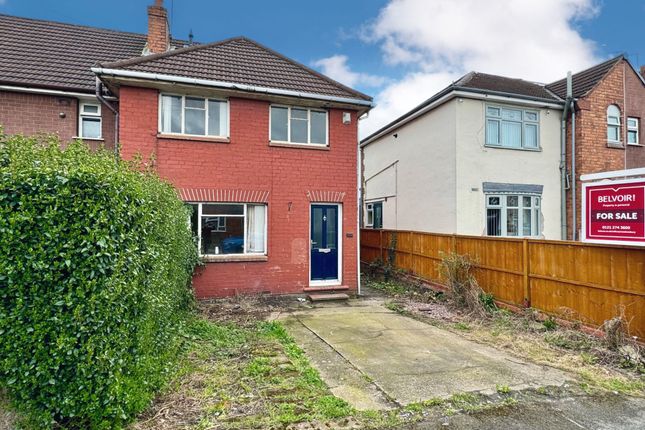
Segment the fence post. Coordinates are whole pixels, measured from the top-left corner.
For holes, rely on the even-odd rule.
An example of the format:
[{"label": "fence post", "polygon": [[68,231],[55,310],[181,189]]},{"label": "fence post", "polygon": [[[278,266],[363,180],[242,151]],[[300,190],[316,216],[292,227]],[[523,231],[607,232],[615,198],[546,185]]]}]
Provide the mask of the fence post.
[{"label": "fence post", "polygon": [[410,260],[410,268],[409,270],[414,273],[416,273],[415,269],[414,271],[415,266],[414,245],[414,231],[410,231],[410,248],[409,252]]},{"label": "fence post", "polygon": [[522,251],[523,259],[523,276],[524,298],[524,307],[529,308],[531,305],[530,278],[529,280],[529,260],[528,249],[529,251],[528,243],[528,239],[524,238],[522,243],[523,247],[523,253]]}]

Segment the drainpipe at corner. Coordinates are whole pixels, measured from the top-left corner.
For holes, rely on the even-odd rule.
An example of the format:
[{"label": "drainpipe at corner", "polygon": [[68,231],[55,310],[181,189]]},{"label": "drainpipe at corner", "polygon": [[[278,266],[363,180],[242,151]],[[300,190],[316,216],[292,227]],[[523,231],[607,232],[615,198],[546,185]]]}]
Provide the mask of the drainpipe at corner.
[{"label": "drainpipe at corner", "polygon": [[118,145],[119,137],[119,111],[107,100],[103,96],[103,84],[98,76],[96,80],[95,94],[98,100],[105,106],[115,115],[114,135],[114,150],[115,160],[118,161],[119,159],[119,149]]},{"label": "drainpipe at corner", "polygon": [[571,72],[568,72],[567,77],[567,85],[566,96],[561,121],[561,155],[559,169],[560,167],[561,187],[561,240],[567,240],[567,198],[566,193],[567,183],[566,148],[566,140],[567,121],[572,98],[572,77]]}]

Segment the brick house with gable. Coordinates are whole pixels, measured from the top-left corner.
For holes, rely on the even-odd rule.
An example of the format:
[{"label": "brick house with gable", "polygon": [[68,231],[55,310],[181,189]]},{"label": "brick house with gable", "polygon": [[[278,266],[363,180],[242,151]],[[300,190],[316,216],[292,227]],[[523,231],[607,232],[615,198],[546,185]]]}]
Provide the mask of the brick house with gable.
[{"label": "brick house with gable", "polygon": [[[170,37],[166,12],[160,0],[148,8],[149,30],[146,38],[78,27],[77,32],[103,35],[95,50],[121,36],[128,48],[108,56],[86,51],[78,64],[71,59],[50,93],[37,94],[51,99],[27,99],[46,84],[34,71],[34,83],[25,79],[29,65],[15,66],[12,61],[0,60],[0,75],[12,72],[26,89],[21,92],[2,89],[3,100],[22,100],[22,108],[33,116],[33,121],[0,108],[0,122],[8,133],[56,132],[65,141],[78,136],[74,131],[84,123],[78,107],[87,96],[97,103],[103,132],[100,143],[118,142],[118,155],[125,160],[140,155],[177,188],[180,197],[193,209],[191,222],[205,266],[199,268],[193,281],[198,298],[250,293],[326,293],[358,290],[358,118],[372,107],[372,99],[243,36],[209,44],[179,45]],[[31,26],[46,32],[50,23],[3,16],[4,21],[33,37]],[[70,76],[72,66],[78,68],[84,92],[77,96],[59,85]],[[106,113],[116,112],[118,140],[109,134],[110,124]],[[40,56],[35,39],[14,41],[18,47],[24,44]],[[68,115],[59,115],[59,98],[70,100]],[[43,77],[56,61],[50,57],[42,66]],[[51,36],[64,38],[66,26],[61,24],[61,33]],[[61,44],[65,49],[74,50],[69,44]],[[46,121],[35,121],[40,116],[46,116]]]},{"label": "brick house with gable", "polygon": [[[568,116],[566,142],[566,160],[569,182],[569,186],[566,192],[567,239],[579,239],[579,231],[581,227],[581,186],[580,175],[601,172],[645,167],[645,142],[643,121],[645,120],[645,65],[637,72],[631,64],[622,54],[614,58],[572,75],[572,91],[575,113]],[[566,98],[566,78],[545,86],[562,99]],[[575,173],[572,164],[572,153],[573,142],[571,132],[575,128]],[[575,193],[575,226],[574,223],[574,191]],[[575,176],[575,185],[571,182]]]}]

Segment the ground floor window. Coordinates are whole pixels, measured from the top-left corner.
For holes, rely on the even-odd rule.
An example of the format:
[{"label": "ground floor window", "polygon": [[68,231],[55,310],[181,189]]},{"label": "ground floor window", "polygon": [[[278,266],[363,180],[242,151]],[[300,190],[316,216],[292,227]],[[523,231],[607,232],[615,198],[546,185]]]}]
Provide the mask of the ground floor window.
[{"label": "ground floor window", "polygon": [[486,195],[486,223],[487,235],[492,236],[522,236],[527,237],[539,235],[540,207],[540,197],[533,195],[489,195]]},{"label": "ground floor window", "polygon": [[383,225],[382,214],[382,202],[375,202],[371,203],[366,203],[366,226],[376,229],[381,229]]},{"label": "ground floor window", "polygon": [[199,245],[200,255],[205,256],[239,254],[266,254],[267,218],[267,206],[263,204],[237,203],[217,203],[189,203],[192,209],[191,224],[194,234],[199,238]]}]

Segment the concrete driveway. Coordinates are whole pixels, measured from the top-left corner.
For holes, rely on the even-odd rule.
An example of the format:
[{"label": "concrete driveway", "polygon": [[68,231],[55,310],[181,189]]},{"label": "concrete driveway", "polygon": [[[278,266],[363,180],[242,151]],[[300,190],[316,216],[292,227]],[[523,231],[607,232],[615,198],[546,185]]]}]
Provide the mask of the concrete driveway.
[{"label": "concrete driveway", "polygon": [[453,394],[467,392],[494,393],[497,387],[506,386],[513,390],[542,386],[558,386],[567,382],[568,376],[559,370],[526,362],[493,348],[470,341],[449,332],[388,310],[377,302],[353,301],[351,305],[332,305],[294,312],[284,317],[284,322],[290,332],[307,353],[335,395],[344,399],[358,409],[385,409],[439,397],[448,397]]}]

